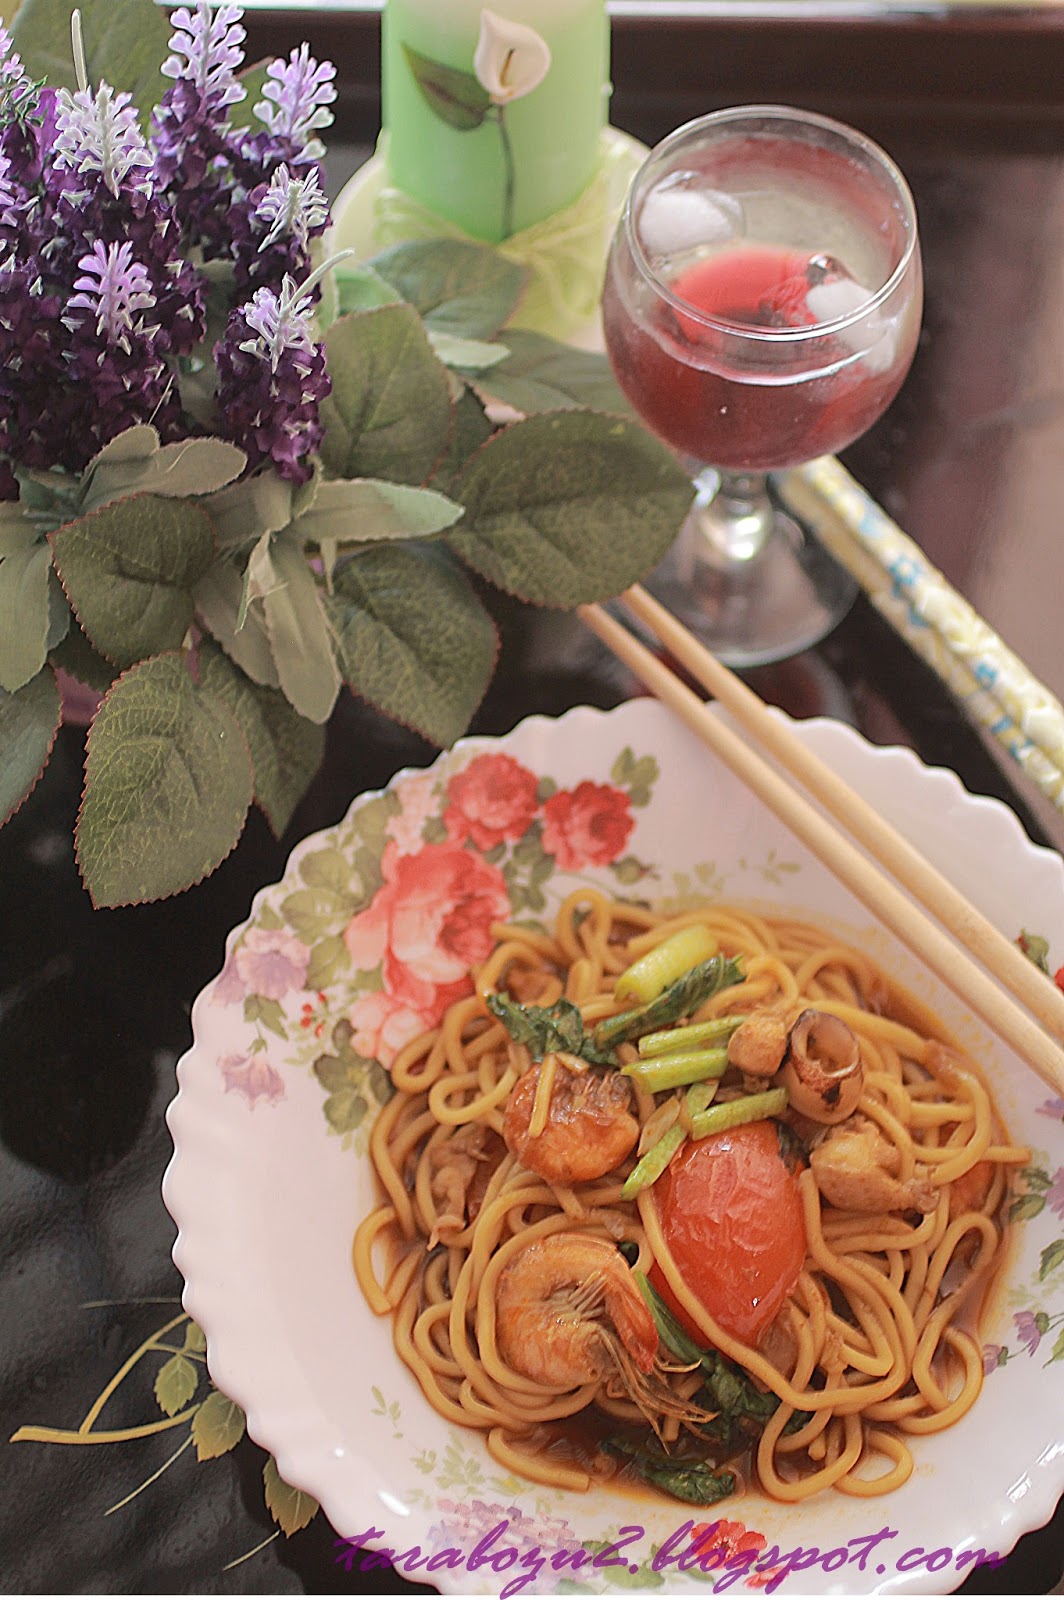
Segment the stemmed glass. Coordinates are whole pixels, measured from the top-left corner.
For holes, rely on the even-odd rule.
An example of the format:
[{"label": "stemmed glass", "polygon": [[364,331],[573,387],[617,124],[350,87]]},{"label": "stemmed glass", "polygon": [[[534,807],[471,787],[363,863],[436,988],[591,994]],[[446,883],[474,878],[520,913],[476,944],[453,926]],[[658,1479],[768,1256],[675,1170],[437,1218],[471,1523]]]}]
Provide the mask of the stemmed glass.
[{"label": "stemmed glass", "polygon": [[915,209],[907,183],[889,157],[865,136],[823,116],[781,106],[749,106],[715,112],[682,126],[652,151],[634,180],[611,247],[603,299],[604,341],[617,380],[641,419],[689,464],[696,491],[691,513],[666,560],[648,580],[648,587],[727,664],[744,667],[787,657],[824,636],[849,607],[856,586],[816,540],[783,513],[773,498],[768,474],[838,451],[864,433],[884,412],[909,371],[920,329],[922,282]]}]

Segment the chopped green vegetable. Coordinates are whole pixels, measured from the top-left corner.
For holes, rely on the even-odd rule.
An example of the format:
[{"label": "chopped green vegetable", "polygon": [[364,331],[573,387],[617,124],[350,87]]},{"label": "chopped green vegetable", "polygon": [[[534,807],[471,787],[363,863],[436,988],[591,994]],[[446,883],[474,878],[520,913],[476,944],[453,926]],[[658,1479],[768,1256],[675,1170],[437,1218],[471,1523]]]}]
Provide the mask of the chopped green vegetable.
[{"label": "chopped green vegetable", "polygon": [[[723,1444],[731,1445],[746,1440],[752,1431],[760,1431],[775,1412],[780,1402],[773,1393],[759,1390],[745,1374],[713,1349],[702,1349],[686,1331],[646,1276],[637,1272],[634,1278],[653,1318],[660,1340],[676,1359],[689,1366],[700,1363],[706,1373],[704,1392],[706,1408],[718,1412],[712,1422],[703,1425],[699,1431]],[[797,1432],[809,1419],[809,1413],[797,1412],[786,1423],[785,1433]]]},{"label": "chopped green vegetable", "polygon": [[1049,941],[1042,936],[1022,930],[1016,941],[1021,952],[1037,967],[1043,972],[1050,976],[1049,957]]},{"label": "chopped green vegetable", "polygon": [[580,1011],[572,1002],[561,998],[548,1008],[531,1005],[522,1005],[500,994],[489,994],[486,998],[488,1007],[496,1018],[501,1021],[515,1042],[526,1045],[535,1061],[542,1061],[547,1054],[560,1051],[574,1055],[593,1064],[614,1067],[618,1064],[612,1050],[597,1043],[594,1037],[586,1031]]},{"label": "chopped green vegetable", "polygon": [[706,1000],[721,990],[742,981],[742,968],[738,961],[718,955],[699,964],[679,978],[648,1004],[636,1010],[625,1012],[600,1022],[593,1033],[596,1043],[602,1050],[667,1026],[683,1017],[692,1015]]},{"label": "chopped green vegetable", "polygon": [[683,1128],[675,1122],[644,1154],[626,1180],[621,1191],[621,1200],[630,1200],[649,1187],[659,1178],[686,1137]]},{"label": "chopped green vegetable", "polygon": [[745,1019],[745,1015],[732,1015],[645,1035],[638,1040],[638,1051],[641,1058],[655,1058],[726,1041]]},{"label": "chopped green vegetable", "polygon": [[715,1104],[693,1117],[692,1138],[701,1139],[728,1129],[752,1122],[777,1117],[787,1106],[789,1097],[786,1088],[777,1088],[733,1100]]},{"label": "chopped green vegetable", "polygon": [[726,1049],[718,1047],[706,1050],[686,1052],[629,1064],[621,1071],[650,1092],[655,1093],[712,1078],[720,1078],[728,1065]]},{"label": "chopped green vegetable", "polygon": [[716,954],[718,947],[716,939],[702,926],[694,925],[680,930],[654,947],[620,974],[614,987],[618,999],[630,999],[645,1003],[654,999],[674,981],[688,972],[696,965]]},{"label": "chopped green vegetable", "polygon": [[641,1447],[619,1436],[603,1440],[603,1448],[611,1453],[629,1460],[643,1481],[693,1505],[709,1506],[735,1492],[735,1476],[729,1472],[716,1472],[704,1461],[670,1457],[663,1451]]}]

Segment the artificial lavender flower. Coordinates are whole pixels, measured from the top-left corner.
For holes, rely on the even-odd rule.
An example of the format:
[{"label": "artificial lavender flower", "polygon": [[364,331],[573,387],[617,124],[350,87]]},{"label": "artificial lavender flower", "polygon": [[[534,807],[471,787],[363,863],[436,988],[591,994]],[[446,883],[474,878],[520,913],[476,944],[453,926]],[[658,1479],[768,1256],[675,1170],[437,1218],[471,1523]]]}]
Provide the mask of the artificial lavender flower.
[{"label": "artificial lavender flower", "polygon": [[227,108],[245,98],[246,92],[234,75],[245,59],[241,46],[247,34],[240,24],[242,8],[224,3],[214,12],[206,0],[199,0],[194,14],[186,6],[174,10],[170,19],[175,31],[169,42],[173,52],[162,65],[162,75],[178,80],[187,79],[199,93],[202,116],[228,123]]},{"label": "artificial lavender flower", "polygon": [[215,360],[220,379],[217,397],[228,437],[248,454],[248,471],[270,461],[281,477],[297,483],[307,482],[313,469],[309,458],[318,451],[325,431],[319,419],[319,405],[331,390],[323,345],[315,342],[311,326],[312,310],[309,295],[286,276],[278,294],[268,287],[259,288],[249,303],[232,311],[223,339],[215,346]]},{"label": "artificial lavender flower", "polygon": [[142,312],[155,308],[156,300],[146,268],[132,258],[132,245],[127,242],[106,247],[97,241],[91,254],[78,261],[83,275],[74,282],[75,293],[68,301],[68,311],[63,320],[70,327],[76,328],[82,319],[69,315],[78,310],[88,310],[96,320],[98,335],[129,354],[131,347],[130,339],[146,332]]},{"label": "artificial lavender flower", "polygon": [[60,89],[57,108],[55,160],[58,166],[72,169],[79,174],[98,173],[104,185],[117,198],[125,181],[133,173],[133,185],[150,194],[151,184],[145,172],[153,167],[153,159],[139,125],[131,95],[123,92],[116,93],[107,83],[101,83],[95,94],[85,88],[72,95],[67,89]]},{"label": "artificial lavender flower", "polygon": [[318,63],[310,54],[308,45],[304,43],[291,52],[288,61],[275,60],[267,67],[267,81],[263,90],[264,100],[255,104],[255,113],[278,143],[290,145],[293,160],[303,163],[320,160],[325,153],[324,146],[314,133],[333,123],[333,113],[326,108],[336,99],[334,66],[330,62]]},{"label": "artificial lavender flower", "polygon": [[274,173],[268,185],[262,184],[248,196],[246,211],[230,218],[237,288],[245,294],[260,286],[276,286],[282,283],[286,275],[298,281],[306,277],[311,268],[310,241],[322,235],[329,220],[329,204],[321,189],[318,167],[311,167],[302,178],[293,175],[283,163]]}]

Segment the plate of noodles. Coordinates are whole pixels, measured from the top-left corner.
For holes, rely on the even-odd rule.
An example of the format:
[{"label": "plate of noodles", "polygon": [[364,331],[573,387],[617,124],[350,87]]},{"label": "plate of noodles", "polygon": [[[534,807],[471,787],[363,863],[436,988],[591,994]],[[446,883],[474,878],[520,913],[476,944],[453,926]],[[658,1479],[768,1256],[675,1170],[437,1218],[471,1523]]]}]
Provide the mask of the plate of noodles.
[{"label": "plate of noodles", "polygon": [[[795,1593],[946,1592],[1050,1517],[1064,1486],[1064,1102],[1029,1072],[657,702],[639,698],[614,710],[526,720],[504,739],[466,739],[423,771],[407,770],[294,850],[281,883],[262,889],[193,1010],[193,1039],[168,1116],[176,1150],[164,1183],[188,1310],[206,1332],[210,1372],[289,1482],[320,1500],[349,1571],[389,1558],[403,1575],[455,1594],[721,1588]],[[841,723],[795,723],[796,732],[933,860],[1004,932],[1044,937],[1051,965],[1064,959],[1064,865],[1028,840],[1011,812],[899,748],[875,748]]]}]

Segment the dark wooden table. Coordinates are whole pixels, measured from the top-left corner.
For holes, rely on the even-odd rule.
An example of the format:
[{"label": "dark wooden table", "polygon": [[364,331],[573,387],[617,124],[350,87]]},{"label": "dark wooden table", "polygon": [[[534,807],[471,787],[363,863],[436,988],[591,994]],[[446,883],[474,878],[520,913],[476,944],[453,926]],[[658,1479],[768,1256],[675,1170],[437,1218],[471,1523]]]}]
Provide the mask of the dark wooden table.
[{"label": "dark wooden table", "polygon": [[[347,1575],[323,1518],[232,1567],[273,1532],[262,1494],[263,1453],[246,1440],[229,1456],[200,1465],[188,1451],[124,1507],[104,1514],[164,1466],[174,1447],[165,1434],[94,1447],[5,1441],[24,1423],[71,1429],[139,1344],[175,1312],[181,1285],[168,1257],[174,1233],[158,1190],[171,1145],[161,1115],[174,1090],[174,1062],[190,1041],[190,1002],[220,966],[225,933],[246,915],[253,891],[278,877],[295,840],[340,818],[353,796],[433,754],[417,739],[348,701],[333,724],[325,767],[280,844],[254,817],[238,850],[208,883],[162,906],[94,914],[77,880],[70,841],[79,792],[82,737],[66,728],[44,782],[0,837],[0,1434],[0,1587],[6,1592],[324,1593],[410,1589],[391,1574]],[[847,455],[847,463],[1050,687],[1064,696],[1064,96],[1064,14],[981,11],[961,16],[874,14],[864,20],[801,4],[774,21],[679,2],[616,8],[614,122],[651,141],[691,114],[741,100],[780,99],[841,115],[882,140],[907,172],[917,197],[927,271],[926,330],[910,380],[883,423]],[[875,741],[909,743],[928,761],[953,767],[970,789],[1007,800],[1036,839],[1064,847],[1064,821],[1015,777],[930,674],[862,602],[819,650],[753,676],[759,691],[799,715],[824,711],[850,719]],[[617,703],[633,688],[576,622],[540,619],[496,600],[505,645],[498,675],[475,731],[504,733],[526,714]],[[377,131],[377,22],[371,8],[350,13],[255,13],[250,20],[255,53],[288,49],[304,36],[339,63],[342,81],[332,175],[351,170]],[[1047,1528],[1026,1536],[1003,1568],[973,1574],[964,1593],[1049,1592],[1064,1567],[1064,1511]],[[109,1428],[133,1428],[159,1415],[150,1388],[158,1362],[135,1367],[110,1401]]]}]

